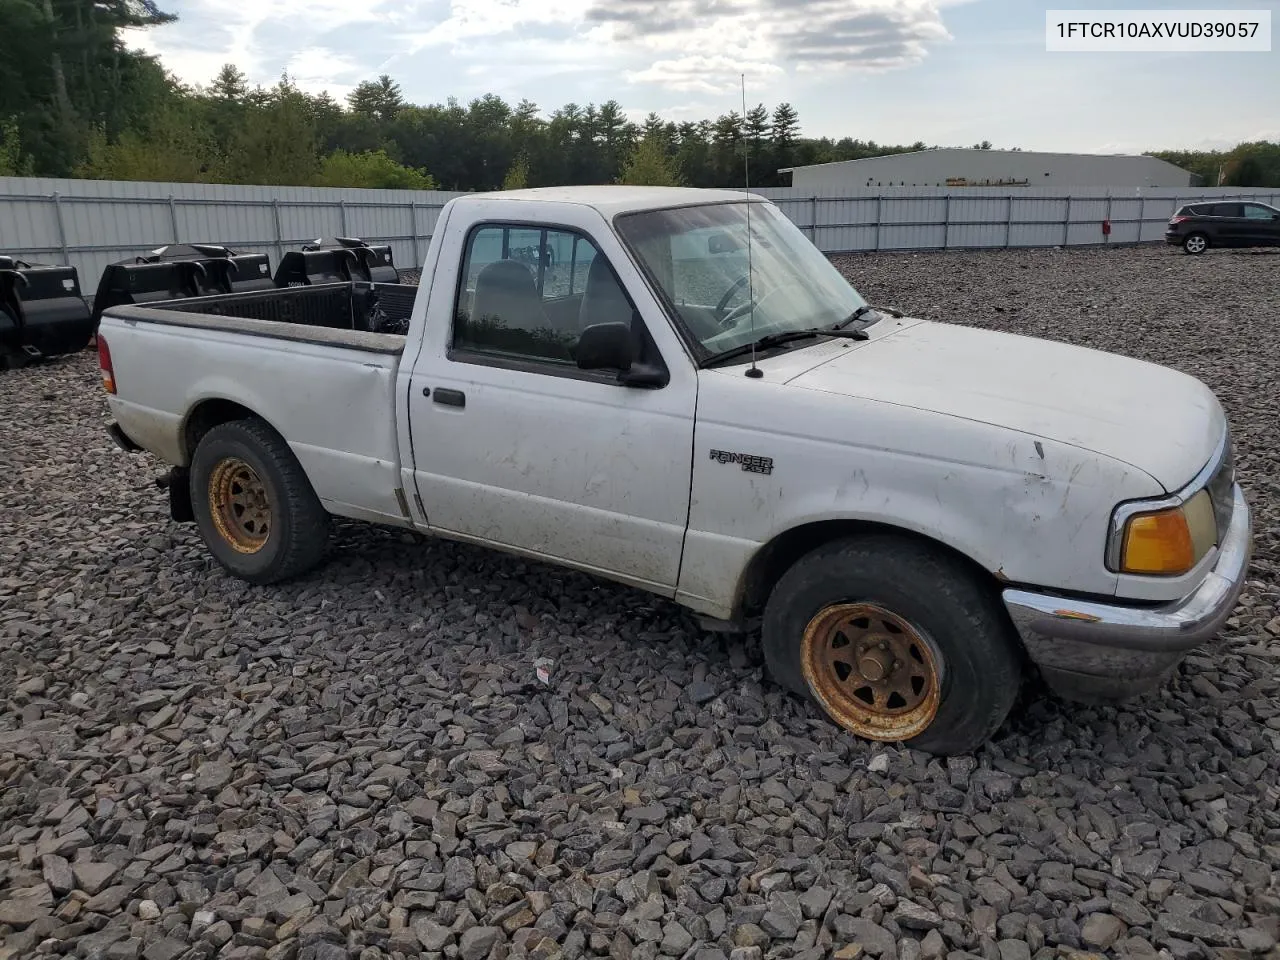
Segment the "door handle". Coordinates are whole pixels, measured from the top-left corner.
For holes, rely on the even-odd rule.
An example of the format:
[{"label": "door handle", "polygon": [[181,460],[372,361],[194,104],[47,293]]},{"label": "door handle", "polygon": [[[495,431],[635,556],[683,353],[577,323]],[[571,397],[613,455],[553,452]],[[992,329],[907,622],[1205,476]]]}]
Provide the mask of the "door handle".
[{"label": "door handle", "polygon": [[461,408],[465,406],[465,394],[461,391],[444,388],[437,388],[432,395],[433,402]]}]

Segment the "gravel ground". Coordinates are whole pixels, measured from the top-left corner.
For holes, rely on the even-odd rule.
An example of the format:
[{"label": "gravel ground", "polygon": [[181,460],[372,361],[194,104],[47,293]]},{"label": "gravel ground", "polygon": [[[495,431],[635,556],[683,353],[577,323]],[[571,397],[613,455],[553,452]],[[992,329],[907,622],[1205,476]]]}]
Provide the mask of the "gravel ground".
[{"label": "gravel ground", "polygon": [[[89,958],[359,958],[715,960],[1080,956],[1280,956],[1280,651],[1277,447],[1279,255],[1217,252],[1195,259],[1158,249],[853,256],[838,261],[869,297],[922,315],[1070,340],[1172,364],[1207,380],[1230,408],[1242,477],[1257,513],[1257,551],[1249,587],[1221,645],[1192,658],[1164,690],[1123,708],[1087,709],[1031,698],[978,756],[942,761],[908,750],[855,742],[765,680],[755,640],[700,633],[676,607],[624,588],[490,553],[357,525],[342,525],[334,561],[301,583],[252,589],[217,570],[190,527],[169,524],[153,461],[116,452],[101,429],[108,418],[91,354],[0,377],[0,947],[0,960],[54,953]],[[534,676],[538,657],[553,660],[547,684]]]}]

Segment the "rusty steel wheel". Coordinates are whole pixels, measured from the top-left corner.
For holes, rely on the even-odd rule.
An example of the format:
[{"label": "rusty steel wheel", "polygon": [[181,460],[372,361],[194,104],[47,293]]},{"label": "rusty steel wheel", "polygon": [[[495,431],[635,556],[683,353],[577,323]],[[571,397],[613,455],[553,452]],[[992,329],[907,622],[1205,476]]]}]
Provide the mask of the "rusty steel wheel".
[{"label": "rusty steel wheel", "polygon": [[259,420],[248,418],[214,425],[199,440],[190,460],[189,485],[192,516],[211,554],[225,570],[251,584],[266,585],[293,578],[319,564],[326,554],[330,528],[329,517],[298,460],[280,433]]},{"label": "rusty steel wheel", "polygon": [[817,700],[837,723],[859,736],[878,741],[903,741],[919,735],[933,723],[941,701],[942,657],[930,640],[903,618],[882,607],[869,603],[841,603],[824,607],[808,622],[802,637],[801,663],[804,678]]},{"label": "rusty steel wheel", "polygon": [[963,560],[914,536],[868,532],[824,543],[795,560],[772,587],[765,606],[760,639],[770,674],[781,686],[813,702],[833,722],[863,739],[904,743],[912,748],[947,756],[972,752],[994,734],[1010,711],[1021,685],[1023,656],[1018,639],[994,585]]},{"label": "rusty steel wheel", "polygon": [[210,475],[208,485],[208,496],[210,511],[215,527],[222,538],[239,553],[252,554],[259,552],[267,544],[271,528],[271,506],[265,484],[254,469],[246,462],[237,458],[229,457],[218,461]]}]

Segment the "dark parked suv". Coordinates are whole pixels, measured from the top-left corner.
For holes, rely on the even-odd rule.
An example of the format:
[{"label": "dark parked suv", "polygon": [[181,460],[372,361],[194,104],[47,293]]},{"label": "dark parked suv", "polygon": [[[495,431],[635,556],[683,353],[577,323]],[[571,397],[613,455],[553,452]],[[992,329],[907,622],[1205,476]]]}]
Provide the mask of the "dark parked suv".
[{"label": "dark parked suv", "polygon": [[1181,245],[1187,254],[1200,254],[1210,247],[1247,247],[1280,245],[1280,210],[1260,202],[1226,201],[1192,203],[1181,207],[1170,220],[1165,235],[1166,243]]}]

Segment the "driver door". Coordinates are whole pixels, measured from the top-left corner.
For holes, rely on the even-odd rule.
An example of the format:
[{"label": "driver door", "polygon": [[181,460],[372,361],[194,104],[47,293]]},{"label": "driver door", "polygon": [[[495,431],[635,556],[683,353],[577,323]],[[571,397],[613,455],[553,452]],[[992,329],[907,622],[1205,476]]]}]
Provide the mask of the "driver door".
[{"label": "driver door", "polygon": [[[429,528],[443,535],[503,547],[595,572],[674,596],[689,506],[696,378],[669,325],[606,225],[531,220],[518,223],[489,220],[458,228],[440,260],[462,265],[451,292],[430,298],[423,350],[414,368],[409,397],[415,480]],[[584,325],[625,321],[652,346],[671,376],[662,387],[627,387],[608,371],[580,371],[571,358]],[[439,271],[434,284],[447,290],[451,279]],[[599,216],[583,206],[582,219]],[[509,217],[510,205],[495,208]]]}]

